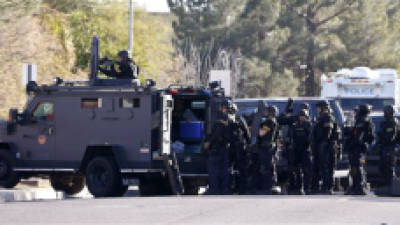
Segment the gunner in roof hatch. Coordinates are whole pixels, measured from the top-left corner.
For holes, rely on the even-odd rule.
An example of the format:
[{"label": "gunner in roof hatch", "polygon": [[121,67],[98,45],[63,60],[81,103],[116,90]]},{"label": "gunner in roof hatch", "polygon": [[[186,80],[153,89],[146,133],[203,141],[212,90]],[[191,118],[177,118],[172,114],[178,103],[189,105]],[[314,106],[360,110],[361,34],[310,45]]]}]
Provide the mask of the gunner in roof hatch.
[{"label": "gunner in roof hatch", "polygon": [[118,53],[118,56],[119,60],[115,62],[108,60],[108,58],[104,58],[100,60],[100,65],[104,66],[103,67],[99,66],[99,70],[106,75],[117,79],[137,79],[137,75],[139,74],[139,67],[136,66],[134,61],[129,57],[129,55],[128,51],[124,50],[123,50]]}]

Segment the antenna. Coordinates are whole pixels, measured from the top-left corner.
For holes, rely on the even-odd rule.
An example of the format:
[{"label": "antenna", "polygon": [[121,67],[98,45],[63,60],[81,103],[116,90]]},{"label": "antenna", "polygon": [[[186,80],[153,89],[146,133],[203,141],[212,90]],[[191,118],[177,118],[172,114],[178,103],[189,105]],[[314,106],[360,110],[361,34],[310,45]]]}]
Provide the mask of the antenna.
[{"label": "antenna", "polygon": [[131,59],[133,56],[133,51],[134,33],[134,5],[133,0],[129,0],[129,26],[128,30],[129,34],[129,44],[128,48],[129,56]]},{"label": "antenna", "polygon": [[91,59],[90,64],[91,68],[90,75],[89,79],[91,84],[94,85],[96,82],[98,78],[99,57],[99,38],[96,36],[94,36],[92,40],[91,51]]}]

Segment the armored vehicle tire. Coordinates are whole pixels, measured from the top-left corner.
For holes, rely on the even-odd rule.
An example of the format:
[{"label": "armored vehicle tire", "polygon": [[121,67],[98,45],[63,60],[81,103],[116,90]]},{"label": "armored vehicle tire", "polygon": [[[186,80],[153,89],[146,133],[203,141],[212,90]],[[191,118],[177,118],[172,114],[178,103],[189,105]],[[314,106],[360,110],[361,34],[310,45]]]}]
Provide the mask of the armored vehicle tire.
[{"label": "armored vehicle tire", "polygon": [[13,158],[11,154],[5,151],[0,151],[0,187],[8,188],[12,188],[16,186],[19,182],[20,181],[20,177],[18,173],[14,171],[13,170],[15,164],[15,160]]},{"label": "armored vehicle tire", "polygon": [[91,160],[88,164],[86,171],[86,182],[89,190],[92,195],[96,197],[112,197],[116,194],[120,187],[122,183],[122,178],[117,166],[112,158],[106,157],[96,157]]},{"label": "armored vehicle tire", "polygon": [[74,175],[51,175],[50,178],[50,183],[54,190],[58,191],[62,191],[69,195],[74,195],[82,191],[85,185],[85,180],[84,176]]},{"label": "armored vehicle tire", "polygon": [[162,177],[142,177],[141,179],[140,177],[139,187],[139,191],[141,196],[147,196],[166,195],[172,195],[172,193],[169,182],[168,183],[168,178]]}]

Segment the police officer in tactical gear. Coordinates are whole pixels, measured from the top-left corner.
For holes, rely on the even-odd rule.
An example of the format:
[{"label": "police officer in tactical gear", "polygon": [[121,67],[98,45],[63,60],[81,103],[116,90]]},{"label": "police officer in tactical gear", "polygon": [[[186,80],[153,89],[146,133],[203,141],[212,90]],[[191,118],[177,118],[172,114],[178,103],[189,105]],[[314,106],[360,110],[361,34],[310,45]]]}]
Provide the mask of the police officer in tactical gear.
[{"label": "police officer in tactical gear", "polygon": [[355,119],[355,124],[351,131],[349,140],[347,138],[346,145],[347,151],[349,155],[351,184],[346,194],[357,195],[366,195],[365,189],[366,185],[365,176],[364,166],[365,162],[365,155],[368,149],[368,146],[373,142],[374,138],[374,126],[371,120],[368,116],[371,111],[371,106],[366,104],[362,104],[357,107],[355,111],[356,112]]},{"label": "police officer in tactical gear", "polygon": [[283,113],[279,115],[278,119],[277,119],[282,137],[281,139],[283,144],[282,148],[283,154],[288,161],[288,173],[289,179],[288,188],[288,192],[294,192],[296,188],[295,180],[295,158],[293,148],[293,144],[291,136],[291,132],[294,124],[297,120],[298,115],[293,115],[293,107],[294,103],[293,99],[289,98],[285,109]]},{"label": "police officer in tactical gear", "polygon": [[229,132],[226,131],[229,129],[229,120],[228,116],[229,102],[226,100],[221,103],[219,111],[216,120],[215,124],[213,125],[211,135],[208,139],[204,147],[208,150],[208,176],[209,188],[207,194],[230,194],[230,172],[229,174],[230,158],[229,150],[230,142],[230,137]]},{"label": "police officer in tactical gear", "polygon": [[[317,108],[319,113],[318,118],[314,127],[312,136],[313,142],[313,171],[312,192],[316,193],[320,192],[326,194],[331,194],[333,190],[334,176],[333,178],[334,173],[335,161],[336,157],[340,150],[339,146],[340,130],[334,118],[330,113],[329,102],[324,100],[317,103]],[[320,181],[322,181],[322,185],[320,188]]]},{"label": "police officer in tactical gear", "polygon": [[386,187],[390,187],[395,174],[396,157],[395,156],[395,147],[399,142],[399,127],[397,119],[394,116],[394,109],[392,105],[388,105],[384,107],[384,121],[381,122],[379,130],[377,134],[377,146],[380,152],[380,170],[383,177],[383,182]]},{"label": "police officer in tactical gear", "polygon": [[300,104],[300,110],[305,110],[309,112],[310,108],[309,104],[304,102]]},{"label": "police officer in tactical gear", "polygon": [[[283,144],[284,144],[282,149],[284,155],[288,161],[288,171],[289,179],[288,188],[288,192],[295,194],[302,193],[303,182],[299,179],[298,172],[301,171],[302,177],[305,172],[307,176],[305,181],[306,185],[307,192],[309,192],[309,184],[307,179],[311,176],[309,171],[303,171],[297,166],[301,165],[295,153],[296,153],[294,146],[296,146],[293,142],[293,138],[294,124],[299,121],[299,114],[293,115],[293,99],[289,98],[288,103],[284,112],[278,117],[278,121],[282,135]],[[306,116],[307,123],[310,123],[310,128],[311,126],[309,119],[309,110],[310,108],[308,103],[302,102],[299,106],[299,112],[303,111]]]},{"label": "police officer in tactical gear", "polygon": [[277,106],[268,106],[266,109],[266,116],[263,120],[261,124],[258,139],[257,154],[258,158],[257,171],[258,177],[257,181],[259,182],[258,187],[260,188],[261,194],[272,194],[272,189],[277,182],[276,170],[275,165],[275,157],[277,144],[278,132],[278,124],[276,118],[278,111]]},{"label": "police officer in tactical gear", "polygon": [[[129,56],[129,52],[125,50],[121,50],[118,54],[119,61],[115,62],[115,63],[111,63],[110,68],[110,69],[99,67],[99,70],[106,75],[117,79],[137,79],[138,70],[139,71],[134,62]],[[108,60],[107,58],[100,60],[100,64],[104,64],[103,62]],[[117,65],[117,68],[115,68],[115,64]]]},{"label": "police officer in tactical gear", "polygon": [[229,130],[231,133],[231,143],[230,147],[232,158],[233,168],[237,170],[239,173],[236,177],[235,182],[237,190],[239,194],[245,194],[247,191],[248,167],[247,151],[246,150],[248,144],[249,144],[251,136],[246,120],[241,116],[237,114],[237,108],[236,104],[232,103],[229,114],[235,115],[234,120],[230,120],[230,125]]},{"label": "police officer in tactical gear", "polygon": [[293,168],[289,171],[293,174],[290,174],[289,177],[291,186],[289,192],[289,193],[294,194],[301,194],[310,193],[311,187],[312,173],[312,168],[310,143],[312,131],[312,126],[309,120],[308,110],[303,109],[298,112],[297,118],[293,125],[290,128],[290,136],[292,141],[292,145],[290,149],[292,158],[291,167]]},{"label": "police officer in tactical gear", "polygon": [[[279,125],[287,125],[291,126],[298,118],[298,115],[293,115],[293,100],[289,98],[288,103],[284,112],[280,116],[279,114],[278,121]],[[299,105],[299,112],[300,110],[304,110],[306,111],[308,116],[309,116],[310,107],[308,103],[304,103],[304,102]]]}]

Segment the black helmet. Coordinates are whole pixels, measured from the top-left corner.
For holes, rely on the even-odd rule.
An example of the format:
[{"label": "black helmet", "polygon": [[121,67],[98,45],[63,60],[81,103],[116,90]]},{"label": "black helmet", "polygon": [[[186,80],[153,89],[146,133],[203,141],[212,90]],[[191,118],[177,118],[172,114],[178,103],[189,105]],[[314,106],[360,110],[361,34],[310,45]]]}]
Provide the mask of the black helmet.
[{"label": "black helmet", "polygon": [[279,112],[279,110],[276,106],[272,105],[268,106],[267,109],[268,115],[271,115],[275,117],[278,116]]},{"label": "black helmet", "polygon": [[302,116],[307,117],[308,119],[309,115],[308,110],[304,109],[303,109],[299,111],[298,115],[299,117]]},{"label": "black helmet", "polygon": [[385,116],[388,116],[393,117],[394,113],[394,107],[391,105],[386,105],[384,108],[384,112]]},{"label": "black helmet", "polygon": [[300,110],[309,110],[310,109],[310,105],[308,103],[304,103],[304,102],[300,104]]},{"label": "black helmet", "polygon": [[122,50],[118,52],[118,56],[121,57],[129,57],[129,54],[127,50]]},{"label": "black helmet", "polygon": [[229,100],[227,99],[223,99],[221,103],[221,107],[225,107],[229,109],[231,104]]},{"label": "black helmet", "polygon": [[234,113],[234,115],[237,111],[237,106],[234,102],[230,101],[229,102],[229,109],[230,113]]},{"label": "black helmet", "polygon": [[359,115],[367,115],[371,112],[372,106],[368,104],[363,104],[359,105],[356,109],[356,113]]},{"label": "black helmet", "polygon": [[316,105],[316,106],[321,108],[325,108],[329,107],[329,102],[326,100],[323,100],[319,101]]}]

